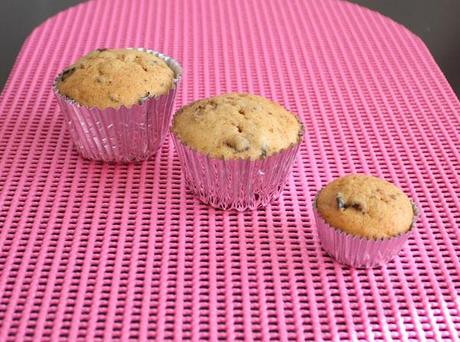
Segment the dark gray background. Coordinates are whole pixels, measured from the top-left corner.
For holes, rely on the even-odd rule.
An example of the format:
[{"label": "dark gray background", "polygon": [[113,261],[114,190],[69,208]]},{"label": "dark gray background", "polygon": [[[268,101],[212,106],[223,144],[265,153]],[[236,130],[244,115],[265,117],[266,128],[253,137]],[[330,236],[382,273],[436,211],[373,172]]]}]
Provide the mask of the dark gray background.
[{"label": "dark gray background", "polygon": [[[424,40],[458,96],[460,92],[460,26],[458,18],[460,14],[460,0],[352,0],[350,1],[377,11],[404,25]],[[21,45],[32,29],[48,17],[70,6],[84,1],[80,0],[0,0],[0,41],[2,45],[0,56],[0,89],[3,87]]]}]

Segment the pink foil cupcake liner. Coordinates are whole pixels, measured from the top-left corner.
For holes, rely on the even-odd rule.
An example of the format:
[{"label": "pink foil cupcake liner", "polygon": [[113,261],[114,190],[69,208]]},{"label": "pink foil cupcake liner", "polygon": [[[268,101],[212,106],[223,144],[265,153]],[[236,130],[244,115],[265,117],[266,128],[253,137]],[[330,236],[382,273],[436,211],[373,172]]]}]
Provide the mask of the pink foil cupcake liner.
[{"label": "pink foil cupcake liner", "polygon": [[313,209],[319,238],[322,246],[325,251],[339,262],[346,265],[358,268],[370,268],[384,265],[400,252],[404,245],[415,229],[415,222],[418,215],[418,208],[413,203],[414,213],[414,219],[410,230],[393,238],[374,240],[357,237],[339,230],[329,225],[318,212],[315,199]]},{"label": "pink foil cupcake liner", "polygon": [[234,209],[240,211],[251,210],[268,205],[273,200],[279,197],[284,186],[288,175],[293,164],[301,142],[301,136],[298,143],[280,152],[259,160],[248,160],[244,159],[230,160],[216,159],[195,151],[182,143],[178,137],[172,132],[172,136],[183,171],[186,184],[189,190],[203,202],[219,209]]},{"label": "pink foil cupcake liner", "polygon": [[155,51],[143,49],[137,49],[154,54],[164,60],[175,73],[174,84],[170,91],[166,94],[147,98],[139,103],[129,107],[99,109],[94,107],[90,108],[79,104],[59,92],[57,85],[62,76],[62,72],[56,79],[53,88],[72,139],[78,151],[84,158],[109,162],[124,162],[141,161],[153,156],[161,146],[167,134],[171,119],[176,90],[182,74],[182,68],[174,59]]}]

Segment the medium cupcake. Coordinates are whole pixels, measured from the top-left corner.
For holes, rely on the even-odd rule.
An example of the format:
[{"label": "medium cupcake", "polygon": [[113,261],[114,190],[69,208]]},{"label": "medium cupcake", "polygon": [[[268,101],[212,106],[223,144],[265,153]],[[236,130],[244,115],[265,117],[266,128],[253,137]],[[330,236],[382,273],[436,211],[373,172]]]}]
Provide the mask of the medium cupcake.
[{"label": "medium cupcake", "polygon": [[160,53],[142,49],[98,49],[82,57],[60,74],[55,80],[54,89],[75,145],[82,156],[89,159],[119,162],[137,161],[146,159],[153,155],[161,145],[168,131],[176,89],[182,73],[180,65],[174,60]]},{"label": "medium cupcake", "polygon": [[339,262],[356,267],[371,267],[384,264],[399,252],[412,232],[416,216],[416,209],[410,199],[396,186],[382,179],[366,175],[354,174],[338,178],[324,187],[317,196],[314,205],[314,210],[319,238],[326,252],[336,258]]},{"label": "medium cupcake", "polygon": [[236,209],[241,211],[267,205],[270,201],[279,196],[295,158],[303,135],[303,127],[296,115],[289,112],[281,106],[265,98],[256,95],[231,93],[197,101],[182,108],[175,115],[173,120],[172,135],[183,170],[186,183],[189,189],[204,202],[221,209]]}]

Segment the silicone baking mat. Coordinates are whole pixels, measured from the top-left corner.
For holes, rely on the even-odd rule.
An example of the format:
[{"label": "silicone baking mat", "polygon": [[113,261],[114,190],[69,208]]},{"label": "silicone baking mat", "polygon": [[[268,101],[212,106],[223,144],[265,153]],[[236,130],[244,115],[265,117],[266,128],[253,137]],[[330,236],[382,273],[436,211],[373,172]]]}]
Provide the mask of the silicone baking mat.
[{"label": "silicone baking mat", "polygon": [[[422,41],[399,25],[371,11],[340,1],[211,1],[141,1],[101,0],[89,2],[61,13],[37,28],[25,42],[0,100],[0,341],[13,340],[225,340],[459,340],[460,320],[460,222],[458,193],[460,189],[460,108],[458,100]],[[266,209],[243,213],[218,211],[202,204],[186,192],[179,163],[169,138],[153,160],[135,165],[110,165],[81,159],[73,147],[51,90],[54,75],[81,55],[97,47],[141,46],[161,51],[180,60],[185,71],[175,108],[205,96],[231,91],[245,91],[270,97],[302,116],[306,136],[282,197]],[[369,172],[399,184],[423,209],[414,236],[398,257],[381,269],[355,270],[339,265],[323,252],[317,238],[311,204],[318,189],[333,178],[348,172]]]}]

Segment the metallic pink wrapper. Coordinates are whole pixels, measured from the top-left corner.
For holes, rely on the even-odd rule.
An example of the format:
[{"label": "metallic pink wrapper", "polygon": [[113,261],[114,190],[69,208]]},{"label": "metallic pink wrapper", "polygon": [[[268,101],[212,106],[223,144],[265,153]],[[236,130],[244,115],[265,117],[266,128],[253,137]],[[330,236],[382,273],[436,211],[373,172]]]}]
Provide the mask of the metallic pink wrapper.
[{"label": "metallic pink wrapper", "polygon": [[177,87],[181,77],[182,69],[178,62],[171,58],[155,51],[143,49],[139,49],[156,55],[164,60],[175,73],[174,86],[167,94],[147,98],[143,101],[128,108],[127,107],[99,109],[94,107],[90,108],[81,105],[59,93],[57,86],[62,74],[56,78],[53,88],[73,141],[78,151],[84,158],[109,162],[128,162],[145,160],[154,155],[161,146],[167,134],[172,115],[173,105]]},{"label": "metallic pink wrapper", "polygon": [[411,229],[407,232],[392,238],[373,240],[357,237],[334,228],[327,223],[321,216],[316,207],[316,199],[313,206],[317,230],[320,241],[324,250],[339,262],[346,265],[358,268],[370,268],[383,265],[387,263],[400,252],[406,242],[415,229],[415,222],[418,212],[417,207],[413,204],[414,212],[414,219]]},{"label": "metallic pink wrapper", "polygon": [[247,160],[243,159],[233,160],[225,160],[213,158],[193,150],[181,142],[172,131],[172,136],[181,164],[188,189],[203,202],[219,209],[234,209],[240,211],[251,210],[268,205],[273,200],[279,196],[286,182],[287,177],[293,164],[301,142],[301,136],[297,144],[271,156],[258,160]]}]

